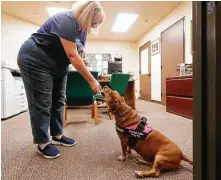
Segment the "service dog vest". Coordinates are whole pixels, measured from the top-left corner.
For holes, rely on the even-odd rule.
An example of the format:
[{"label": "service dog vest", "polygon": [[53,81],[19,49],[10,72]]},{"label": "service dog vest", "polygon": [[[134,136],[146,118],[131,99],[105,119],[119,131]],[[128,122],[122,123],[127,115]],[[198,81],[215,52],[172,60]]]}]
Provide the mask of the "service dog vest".
[{"label": "service dog vest", "polygon": [[138,140],[142,140],[146,139],[146,138],[152,131],[153,130],[151,126],[145,122],[148,120],[144,117],[142,117],[138,123],[134,125],[126,127],[125,129],[122,129],[116,126],[116,130],[121,133],[126,134],[128,135],[129,141],[128,140],[129,147],[132,147],[136,145],[137,141]]}]

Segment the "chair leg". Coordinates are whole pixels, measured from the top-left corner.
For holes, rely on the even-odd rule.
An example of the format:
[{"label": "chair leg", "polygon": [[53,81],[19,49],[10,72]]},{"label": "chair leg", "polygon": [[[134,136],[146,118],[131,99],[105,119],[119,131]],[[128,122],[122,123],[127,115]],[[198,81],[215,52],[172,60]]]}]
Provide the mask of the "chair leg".
[{"label": "chair leg", "polygon": [[106,100],[105,102],[107,107],[108,115],[110,120],[112,120],[112,115],[109,109],[109,107],[107,103],[106,104]]},{"label": "chair leg", "polygon": [[92,118],[96,119],[95,120],[95,125],[98,125],[99,124],[98,115],[98,110],[97,103],[95,100],[92,105],[91,112]]},{"label": "chair leg", "polygon": [[91,118],[94,118],[95,116],[95,111],[94,102],[91,107]]},{"label": "chair leg", "polygon": [[67,107],[68,106],[64,105],[63,118],[63,127],[66,128],[67,126]]}]

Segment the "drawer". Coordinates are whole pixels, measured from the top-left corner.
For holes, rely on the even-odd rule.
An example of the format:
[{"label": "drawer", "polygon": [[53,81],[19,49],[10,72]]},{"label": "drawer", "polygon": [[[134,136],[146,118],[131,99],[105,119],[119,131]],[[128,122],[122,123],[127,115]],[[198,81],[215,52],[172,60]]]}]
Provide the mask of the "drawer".
[{"label": "drawer", "polygon": [[166,111],[172,113],[189,118],[193,119],[192,118],[192,103],[193,99],[191,98],[176,97],[172,96],[167,96],[166,99]]},{"label": "drawer", "polygon": [[167,79],[166,82],[166,94],[168,95],[179,96],[192,97],[192,78],[187,78],[183,79]]}]

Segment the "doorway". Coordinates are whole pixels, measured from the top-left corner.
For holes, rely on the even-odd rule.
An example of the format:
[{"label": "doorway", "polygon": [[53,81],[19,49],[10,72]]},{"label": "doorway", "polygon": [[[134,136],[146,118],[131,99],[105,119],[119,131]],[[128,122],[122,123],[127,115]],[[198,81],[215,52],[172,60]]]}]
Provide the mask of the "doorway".
[{"label": "doorway", "polygon": [[221,73],[220,69],[221,65],[221,38],[220,34],[221,30],[221,2],[207,1],[194,1],[193,4],[193,99],[194,97],[193,106],[193,144],[194,180],[216,180],[221,179],[221,140],[221,113],[220,109],[221,105]]},{"label": "doorway", "polygon": [[148,42],[139,48],[139,66],[140,84],[140,99],[148,101],[151,101],[151,61],[150,42]]}]

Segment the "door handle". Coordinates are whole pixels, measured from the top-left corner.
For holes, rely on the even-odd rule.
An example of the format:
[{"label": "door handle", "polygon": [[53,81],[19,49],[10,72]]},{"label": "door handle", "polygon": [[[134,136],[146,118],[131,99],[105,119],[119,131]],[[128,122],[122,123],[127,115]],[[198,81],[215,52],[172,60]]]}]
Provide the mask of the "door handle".
[{"label": "door handle", "polygon": [[149,78],[151,75],[152,74],[148,74]]}]

